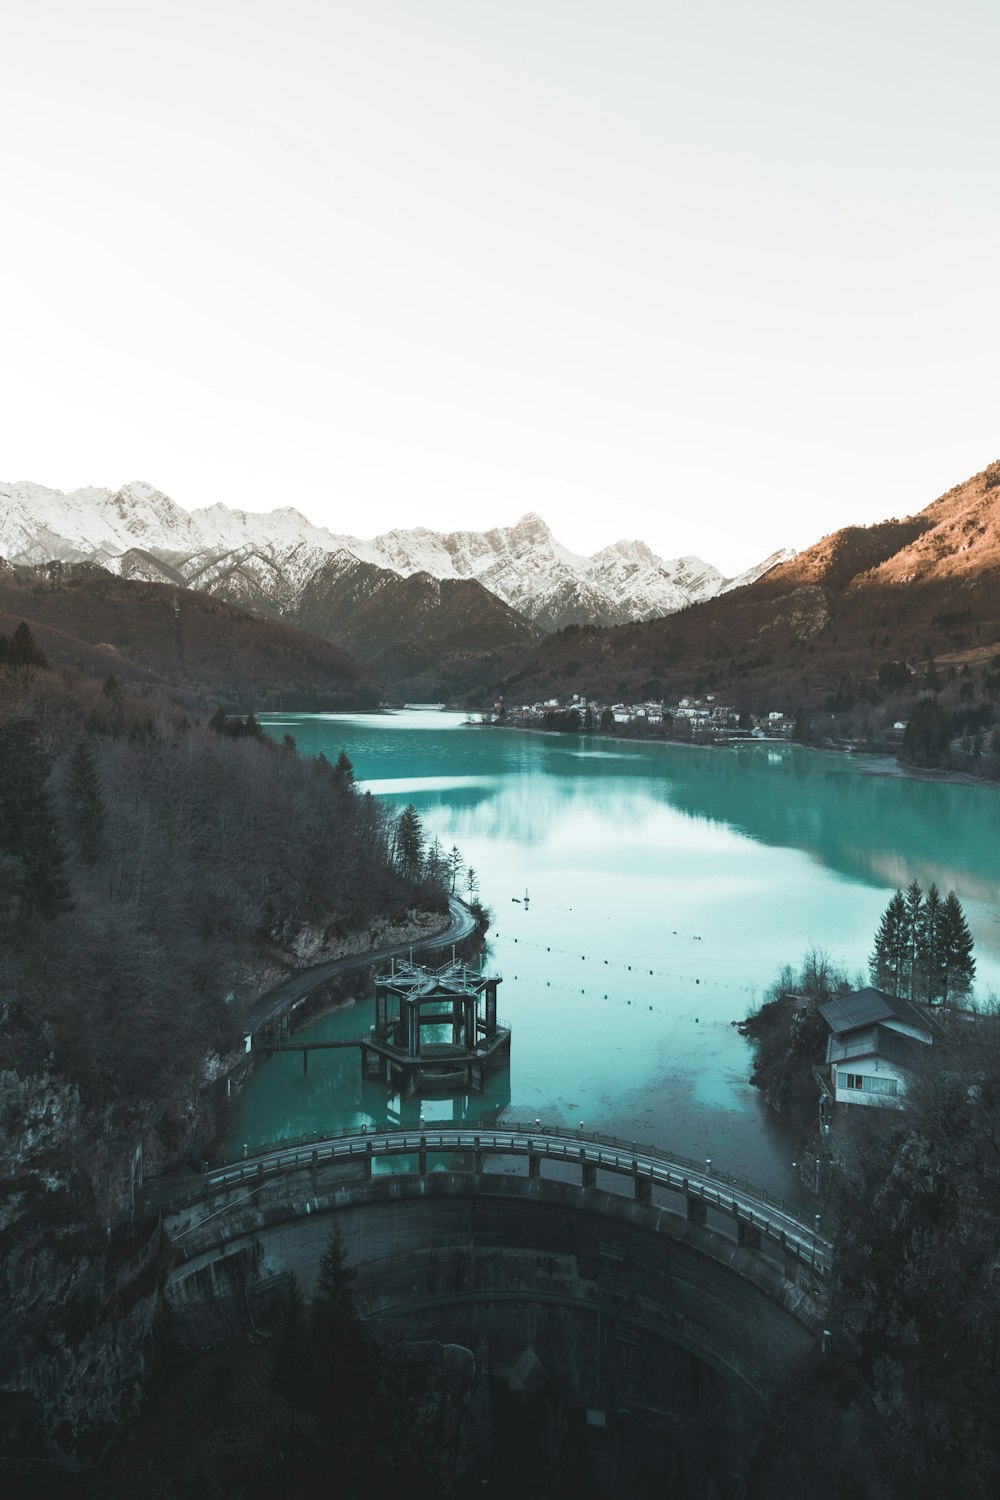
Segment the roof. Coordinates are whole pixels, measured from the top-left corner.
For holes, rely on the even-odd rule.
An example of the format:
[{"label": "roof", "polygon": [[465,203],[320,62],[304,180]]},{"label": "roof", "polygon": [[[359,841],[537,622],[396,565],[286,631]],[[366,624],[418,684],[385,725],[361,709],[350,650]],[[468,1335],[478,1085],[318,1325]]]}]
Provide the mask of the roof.
[{"label": "roof", "polygon": [[839,1063],[873,1056],[877,1056],[904,1069],[912,1062],[915,1048],[922,1048],[924,1044],[880,1025],[876,1025],[844,1036],[831,1035],[827,1041],[826,1062]]},{"label": "roof", "polygon": [[926,1013],[902,997],[892,996],[874,988],[866,988],[833,999],[820,1005],[819,1010],[832,1032],[838,1036],[892,1019],[930,1033],[936,1029],[935,1024]]}]

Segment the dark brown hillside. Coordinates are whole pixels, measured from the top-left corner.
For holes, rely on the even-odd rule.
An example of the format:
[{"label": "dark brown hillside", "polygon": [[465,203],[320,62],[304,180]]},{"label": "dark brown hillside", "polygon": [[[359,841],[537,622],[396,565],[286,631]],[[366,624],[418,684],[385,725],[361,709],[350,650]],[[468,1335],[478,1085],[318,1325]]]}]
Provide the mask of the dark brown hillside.
[{"label": "dark brown hillside", "polygon": [[411,696],[418,693],[452,698],[502,674],[525,649],[533,646],[542,636],[541,630],[473,579],[439,580],[422,571],[405,577],[344,554],[337,554],[309,580],[295,617],[301,627],[338,641],[399,691]]},{"label": "dark brown hillside", "polygon": [[[70,665],[95,676],[115,675],[127,691],[164,690],[192,705],[223,705],[241,711],[288,707],[326,709],[375,706],[382,692],[374,677],[337,646],[289,625],[229,605],[207,595],[166,585],[121,579],[92,564],[0,570],[0,634],[9,635],[23,618],[52,665]],[[180,605],[179,631],[174,602]]]},{"label": "dark brown hillside", "polygon": [[866,696],[875,704],[884,696],[876,691],[879,668],[900,660],[916,670],[914,688],[922,681],[931,658],[943,669],[969,667],[989,676],[988,662],[1000,652],[1000,465],[991,465],[916,515],[866,528],[852,526],[832,534],[753,584],[660,620],[608,630],[567,629],[544,641],[522,669],[505,683],[508,703],[564,692],[579,692],[607,699],[709,692],[749,709],[816,709]]},{"label": "dark brown hillside", "polygon": [[869,527],[849,526],[832,533],[788,562],[771,570],[751,587],[779,596],[800,587],[820,586],[835,590],[843,589],[864,572],[873,570],[911,543],[930,527],[928,522],[919,516],[900,521],[893,519]]}]

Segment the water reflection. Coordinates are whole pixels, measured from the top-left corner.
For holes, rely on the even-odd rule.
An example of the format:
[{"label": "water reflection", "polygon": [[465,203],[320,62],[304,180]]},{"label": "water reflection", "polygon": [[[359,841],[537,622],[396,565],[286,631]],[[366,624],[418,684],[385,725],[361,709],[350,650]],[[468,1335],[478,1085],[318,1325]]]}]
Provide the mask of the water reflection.
[{"label": "water reflection", "polygon": [[[995,908],[998,855],[996,789],[860,774],[849,759],[786,747],[749,746],[730,751],[614,743],[462,728],[459,716],[425,714],[264,719],[275,736],[292,733],[302,751],[334,757],[345,748],[363,785],[418,808],[429,835],[459,845],[495,915],[488,960],[504,972],[499,1008],[513,1029],[511,1071],[491,1078],[487,1095],[423,1101],[425,1118],[493,1119],[508,1104],[517,1117],[587,1125],[713,1160],[783,1193],[792,1186],[791,1147],[747,1083],[747,1049],[731,1025],[784,965],[816,943],[863,977],[875,927],[892,888],[913,878],[957,889],[976,938],[981,991],[1000,983],[1000,929]],[[259,1073],[241,1103],[238,1139],[265,1140],[280,1134],[419,1119],[420,1101],[401,1101],[362,1079],[354,1052],[314,1053],[306,1080],[296,1056],[277,1057]],[[361,1004],[317,1023],[316,1035],[355,1035],[370,1023],[369,1008]]]}]

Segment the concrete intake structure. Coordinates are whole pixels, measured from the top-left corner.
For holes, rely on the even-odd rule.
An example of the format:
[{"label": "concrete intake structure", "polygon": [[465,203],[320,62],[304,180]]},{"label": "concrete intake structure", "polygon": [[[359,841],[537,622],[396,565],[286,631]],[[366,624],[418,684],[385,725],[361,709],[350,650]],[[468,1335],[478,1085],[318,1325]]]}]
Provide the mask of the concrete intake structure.
[{"label": "concrete intake structure", "polygon": [[366,1316],[406,1320],[416,1336],[448,1339],[455,1325],[475,1325],[489,1346],[492,1374],[521,1391],[526,1370],[542,1398],[577,1416],[605,1494],[634,1498],[667,1477],[677,1496],[730,1496],[768,1404],[820,1332],[830,1246],[790,1211],[716,1174],[617,1143],[535,1127],[483,1132],[435,1127],[420,1133],[386,1132],[269,1153],[208,1173],[201,1194],[163,1205],[176,1260],[165,1291],[179,1338],[198,1347],[246,1328],[275,1277],[293,1271],[311,1296],[319,1260],[335,1223],[341,1232]]},{"label": "concrete intake structure", "polygon": [[[391,970],[375,979],[375,1022],[367,1035],[298,1042],[290,1040],[288,1016],[278,1021],[276,1035],[265,1033],[256,1040],[255,1049],[262,1054],[294,1051],[302,1053],[304,1076],[308,1076],[309,1051],[356,1048],[360,1051],[362,1077],[383,1082],[406,1099],[418,1093],[457,1093],[482,1092],[489,1074],[510,1065],[511,1032],[497,1017],[497,985],[502,981],[455,959],[436,970],[406,961],[393,961]],[[424,1029],[450,1033],[445,1040],[424,1040]]]}]

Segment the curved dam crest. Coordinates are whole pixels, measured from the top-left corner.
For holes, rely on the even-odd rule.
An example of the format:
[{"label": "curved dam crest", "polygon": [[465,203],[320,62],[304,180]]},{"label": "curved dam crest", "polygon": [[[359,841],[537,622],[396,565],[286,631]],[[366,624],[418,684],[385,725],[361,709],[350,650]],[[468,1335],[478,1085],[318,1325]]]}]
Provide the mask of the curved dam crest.
[{"label": "curved dam crest", "polygon": [[[308,1296],[332,1228],[339,1227],[365,1317],[404,1322],[416,1336],[450,1340],[456,1328],[474,1324],[486,1341],[493,1378],[505,1381],[527,1365],[561,1408],[587,1415],[588,1442],[607,1494],[643,1494],[642,1472],[671,1474],[679,1495],[730,1495],[768,1405],[820,1334],[829,1247],[791,1213],[716,1178],[669,1166],[669,1158],[617,1152],[599,1140],[504,1133],[491,1137],[425,1135],[355,1136],[321,1147],[291,1147],[209,1173],[201,1193],[162,1205],[176,1260],[165,1289],[178,1339],[192,1348],[212,1343],[252,1322],[281,1277],[294,1272]],[[448,1154],[449,1169],[429,1165]]]}]

